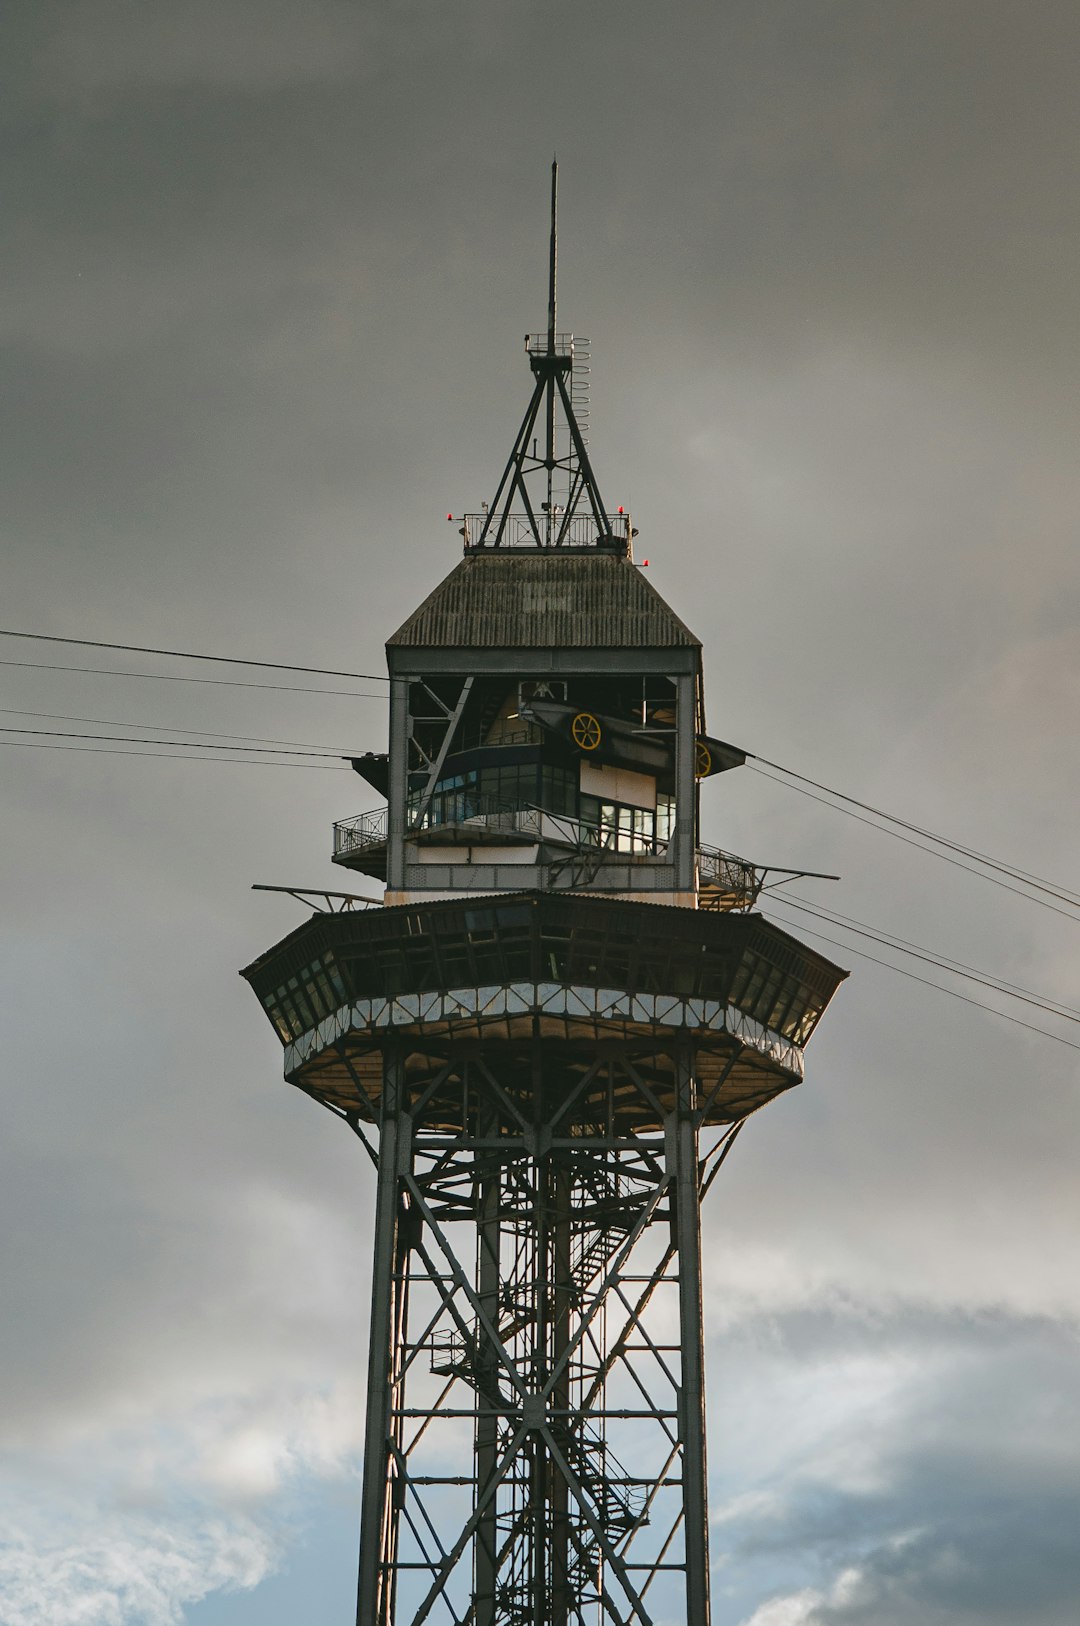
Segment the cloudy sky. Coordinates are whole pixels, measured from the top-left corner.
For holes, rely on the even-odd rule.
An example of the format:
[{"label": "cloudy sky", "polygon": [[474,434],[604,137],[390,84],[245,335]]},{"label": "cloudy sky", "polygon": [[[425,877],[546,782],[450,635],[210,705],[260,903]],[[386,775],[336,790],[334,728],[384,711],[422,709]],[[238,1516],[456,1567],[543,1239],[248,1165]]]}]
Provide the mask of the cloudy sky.
[{"label": "cloudy sky", "polygon": [[[491,495],[528,389],[520,335],[544,323],[547,164],[561,158],[561,311],[594,344],[592,452],[608,505],[631,504],[653,582],[704,640],[711,730],[761,755],[1074,888],[1080,682],[1078,203],[1080,11],[1063,0],[674,0],[21,0],[3,20],[3,624],[10,629],[379,673],[384,639],[457,558],[446,516]],[[6,1626],[291,1626],[351,1619],[371,1207],[368,1178],[351,1136],[280,1082],[280,1049],[237,969],[304,918],[291,899],[250,892],[251,882],[332,886],[330,822],[369,805],[367,787],[341,771],[41,748],[81,742],[5,732],[1,750],[5,1132],[0,1150],[3,1267],[0,1615]],[[1078,1026],[1013,1004],[1036,1034],[875,965],[835,931],[852,974],[810,1048],[807,1084],[754,1120],[709,1199],[709,1352],[715,1620],[721,1626],[1071,1626],[1080,1616]],[[874,831],[747,768],[711,784],[705,838],[755,859],[843,874],[799,895],[1065,1003],[1078,1003],[1079,924]],[[181,730],[362,750],[386,743],[382,685],[224,669],[0,638],[4,726],[178,738]],[[61,665],[338,688],[336,695],[51,670]]]}]

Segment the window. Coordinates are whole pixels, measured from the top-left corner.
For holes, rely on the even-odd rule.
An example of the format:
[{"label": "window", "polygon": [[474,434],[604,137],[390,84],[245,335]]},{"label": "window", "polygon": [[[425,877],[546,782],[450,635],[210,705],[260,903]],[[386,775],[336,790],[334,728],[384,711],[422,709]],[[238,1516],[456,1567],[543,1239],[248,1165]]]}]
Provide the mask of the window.
[{"label": "window", "polygon": [[670,837],[672,798],[660,799],[667,804],[663,811],[629,806],[583,795],[580,799],[580,816],[584,835],[595,844],[609,851],[652,854],[661,851]]},{"label": "window", "polygon": [[539,807],[556,814],[576,814],[577,793],[575,773],[571,767],[533,762],[488,765],[440,779],[421,814],[421,795],[417,794],[410,799],[409,825],[414,829],[461,822],[483,815]]}]

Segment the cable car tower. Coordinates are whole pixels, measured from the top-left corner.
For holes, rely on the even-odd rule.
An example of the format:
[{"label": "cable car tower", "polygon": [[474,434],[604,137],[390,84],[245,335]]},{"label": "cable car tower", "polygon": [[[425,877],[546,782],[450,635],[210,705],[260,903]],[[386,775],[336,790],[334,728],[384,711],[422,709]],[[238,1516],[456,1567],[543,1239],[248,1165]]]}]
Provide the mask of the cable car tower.
[{"label": "cable car tower", "polygon": [[633,564],[630,516],[603,505],[582,428],[582,343],[556,324],[556,172],[553,165],[548,328],[526,344],[533,393],[492,503],[460,519],[464,558],[389,640],[389,750],[353,761],[386,805],[334,826],[334,861],[385,884],[381,908],[338,895],[244,972],[283,1041],[286,1078],[349,1125],[377,1169],[357,1626],[642,1626],[663,1621],[710,1626],[700,1205],[748,1115],[802,1079],[804,1045],[845,973],[754,911],[761,891],[785,877],[700,843],[697,782],[745,759],[706,731],[700,643]]}]

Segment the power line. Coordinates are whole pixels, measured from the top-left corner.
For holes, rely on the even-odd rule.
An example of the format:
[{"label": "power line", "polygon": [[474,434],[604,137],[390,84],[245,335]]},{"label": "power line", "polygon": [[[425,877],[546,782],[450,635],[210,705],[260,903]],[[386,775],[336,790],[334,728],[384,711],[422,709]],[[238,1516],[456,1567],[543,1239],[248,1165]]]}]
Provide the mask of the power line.
[{"label": "power line", "polygon": [[[910,949],[932,957],[943,969],[970,973],[975,976],[985,978],[1002,992],[1026,995],[1037,1000],[1043,997],[1029,989],[943,954],[935,954],[924,946],[874,927],[867,923],[821,905],[818,909],[819,916],[838,925],[864,929],[868,932],[878,932],[879,938],[885,945],[901,950]],[[802,905],[809,913],[814,911],[808,900],[790,892],[785,892],[781,902],[796,906]],[[1061,1001],[1047,999],[1061,1014],[1080,1019],[1080,1008],[1071,1007]]]},{"label": "power line", "polygon": [[1006,1013],[992,1006],[872,955],[849,944],[829,937],[796,921],[791,923],[799,926],[806,936],[822,941],[890,970],[900,975],[975,1007],[989,1012],[1008,1022],[1051,1039],[1070,1048],[1080,1050],[1080,1044]]},{"label": "power line", "polygon": [[[98,740],[103,741],[152,745],[184,746],[190,742],[171,739],[158,740],[144,737],[85,734],[72,731],[62,731],[16,728],[0,725],[0,732],[42,736],[59,739]],[[302,748],[297,750],[286,750],[260,746],[213,746],[195,742],[206,751],[230,750],[271,755],[299,755],[313,757],[340,757],[343,753]]]},{"label": "power line", "polygon": [[[158,725],[112,719],[105,719],[32,711],[15,708],[0,708],[0,715],[18,715],[50,720],[64,720],[95,724],[100,726],[147,727],[159,732],[166,730],[169,725]],[[251,736],[217,733],[213,731],[197,730],[179,727],[174,732],[199,735],[206,738],[231,740],[264,745],[275,745],[283,747],[295,747],[299,750],[314,749],[309,742],[299,742]],[[356,753],[339,750],[331,753],[341,757],[351,756]],[[0,730],[6,729],[6,725],[0,724]],[[332,748],[318,747],[330,752]]]},{"label": "power line", "polygon": [[[979,851],[826,785],[755,753],[747,752],[748,762],[764,765],[752,770],[767,778],[775,778],[764,769],[771,768],[784,777],[778,781],[853,817],[942,860],[1072,919],[1078,918],[1073,911],[1080,909],[1080,894],[1019,867],[1007,864]],[[318,668],[294,663],[281,663],[149,646],[142,646],[5,629],[0,629],[0,636],[127,652],[148,653],[169,658],[229,664],[260,668],[383,682],[393,681],[380,674],[360,673],[341,669]],[[66,667],[41,663],[3,661],[5,665],[33,666],[38,669],[69,670],[93,673],[95,669]],[[100,669],[100,675],[169,677],[169,674],[127,674]],[[959,854],[983,867],[976,869],[948,854]],[[1069,907],[1061,910],[1045,900],[1052,897]],[[180,681],[228,682],[224,680],[179,678]],[[915,834],[934,844],[930,847],[911,839]],[[999,876],[1020,882],[1020,887],[1010,885]],[[814,796],[805,786],[822,792],[823,796]],[[856,808],[873,817],[866,818],[851,810]],[[1032,891],[1044,893],[1044,898],[1032,897]],[[307,690],[313,692],[343,693],[339,691]],[[265,685],[243,684],[253,688]],[[885,829],[885,825],[894,825],[895,829]],[[211,737],[208,731],[202,731],[205,737]],[[222,736],[236,739],[243,736]]]},{"label": "power line", "polygon": [[79,666],[0,659],[0,666],[38,670],[44,670],[119,677],[265,690],[280,692],[323,695],[356,698],[370,698],[385,699],[384,692],[344,691],[302,686],[210,678],[183,674],[167,674],[91,668]]},{"label": "power line", "polygon": [[1061,900],[1080,905],[1080,896],[1061,885],[992,857],[973,848],[829,787],[774,762],[747,751],[747,757],[771,767],[788,777],[799,781],[888,822],[928,839],[952,851],[974,859],[985,866],[1047,892]]},{"label": "power line", "polygon": [[271,768],[290,768],[299,770],[351,772],[350,769],[327,763],[253,761],[248,757],[201,756],[193,753],[181,752],[135,750],[125,751],[110,747],[69,745],[23,740],[0,739],[0,745],[21,748],[130,756],[167,758],[183,761],[197,761]]},{"label": "power line", "polygon": [[[901,946],[899,942],[877,932],[869,927],[844,924],[840,928],[859,937],[863,937],[956,976],[1001,993],[1005,996],[1055,1015],[1064,1020],[1080,1025],[1080,1015],[1069,1014],[1067,1010],[1028,992],[1019,992],[1004,986],[1002,979],[992,978],[972,971],[958,969],[955,963],[950,965],[927,950]],[[784,904],[800,912],[834,925],[839,923],[827,914],[785,897]]]},{"label": "power line", "polygon": [[[1019,887],[1011,886],[996,877],[963,862],[894,830],[890,830],[868,818],[845,807],[839,807],[799,785],[789,784],[787,780],[778,778],[760,768],[751,768],[760,776],[785,786],[833,810],[841,813],[878,831],[963,870],[975,876],[1075,922],[1078,917],[1076,912],[1059,908]],[[1067,892],[1055,893],[1065,902],[1073,903]],[[1080,900],[1073,908],[1080,908]],[[841,796],[840,800],[853,800]]]},{"label": "power line", "polygon": [[360,673],[346,670],[318,668],[311,666],[206,654],[148,646],[141,646],[4,629],[0,629],[0,636],[127,652],[146,653],[172,658],[230,664],[269,669],[374,681],[389,682],[389,678],[381,674]]}]

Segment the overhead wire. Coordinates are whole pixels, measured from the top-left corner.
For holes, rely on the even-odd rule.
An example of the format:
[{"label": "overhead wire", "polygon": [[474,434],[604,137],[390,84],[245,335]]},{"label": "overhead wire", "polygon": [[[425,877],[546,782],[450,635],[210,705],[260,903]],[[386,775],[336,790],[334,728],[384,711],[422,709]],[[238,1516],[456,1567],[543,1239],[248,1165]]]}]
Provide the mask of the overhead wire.
[{"label": "overhead wire", "polygon": [[1070,1013],[1068,1009],[1028,991],[1020,991],[1004,985],[1004,980],[970,970],[959,969],[956,962],[950,963],[930,951],[913,946],[902,946],[901,942],[864,925],[855,926],[841,923],[828,914],[786,897],[780,901],[786,906],[835,926],[844,931],[870,940],[953,975],[1000,993],[1004,996],[1054,1015],[1080,1026],[1080,1014]]},{"label": "overhead wire", "polygon": [[[103,726],[128,728],[145,727],[159,732],[166,731],[172,725],[159,725],[113,719],[103,719],[12,708],[0,708],[0,715],[17,715],[49,720],[60,720],[75,721]],[[231,740],[264,745],[274,745],[284,747],[295,747],[299,750],[311,749],[311,743],[236,734],[227,734],[203,730],[175,727],[174,732],[199,735],[206,738]],[[356,754],[340,750],[332,754],[345,757]],[[0,723],[0,731],[9,731],[8,726]],[[328,751],[333,748],[319,747]]]},{"label": "overhead wire", "polygon": [[135,672],[116,669],[101,669],[57,664],[0,659],[0,666],[38,670],[54,671],[207,685],[212,686],[264,690],[289,693],[310,694],[356,698],[386,699],[384,691],[346,691],[294,685],[252,682],[236,679],[211,678],[186,674]]},{"label": "overhead wire", "polygon": [[[1074,921],[1079,918],[1075,910],[1080,910],[1080,899],[1075,900],[1064,890],[1056,894],[1063,901],[1073,905],[1073,909],[1063,909],[1019,887],[1012,886],[996,877],[935,849],[878,823],[846,807],[839,806],[814,793],[762,769],[752,767],[752,771],[775,783],[781,784],[829,808],[907,844],[936,858],[1064,917]],[[842,800],[850,800],[835,793]],[[1038,890],[1047,890],[1045,886]]]},{"label": "overhead wire", "polygon": [[[755,753],[745,753],[751,770],[935,857],[1065,917],[1076,920],[1080,895],[1061,885],[819,782]],[[189,729],[172,730],[199,737],[194,741],[0,726],[4,734],[45,736],[49,742],[34,740],[39,749],[93,750],[102,754],[164,756],[180,760],[222,761],[261,766],[314,767],[315,763],[251,763],[251,755],[329,757],[339,753],[291,742]],[[1046,1001],[1028,990],[831,911],[819,911],[789,895],[781,903],[847,933],[859,936],[1066,1020],[1080,1023],[1080,1015],[1069,1007]],[[188,660],[387,683],[383,675],[180,650],[0,629],[0,636]],[[42,663],[0,660],[1,665],[147,679],[198,682],[220,686],[261,688],[346,696],[350,692],[171,674],[137,673]],[[1006,1013],[812,930],[809,934],[1035,1031],[1045,1032]],[[165,733],[165,725],[150,725],[36,712],[16,712],[13,707],[3,713],[127,728],[143,726]],[[115,749],[120,746],[179,746],[179,752]],[[108,742],[112,747],[53,743],[66,740]],[[0,743],[31,746],[30,740],[5,739]],[[232,743],[215,747],[206,740],[225,739]],[[1062,1043],[1071,1043],[1058,1035],[1046,1033]]]},{"label": "overhead wire", "polygon": [[[13,728],[0,724],[0,732],[63,739],[89,740],[149,745],[184,746],[190,742],[174,739],[155,739],[137,736],[84,734],[74,731],[60,731],[37,729]],[[195,741],[199,748],[208,751],[234,751],[270,755],[281,755],[340,758],[344,753],[323,750],[291,749],[252,745],[213,746]]]},{"label": "overhead wire", "polygon": [[41,741],[0,739],[0,746],[43,750],[66,751],[123,756],[168,758],[181,761],[197,761],[243,765],[251,767],[288,768],[300,770],[350,772],[349,768],[343,765],[339,767],[331,763],[254,761],[249,757],[201,756],[193,752],[184,752],[133,750],[126,751],[107,746],[96,746],[68,745]]},{"label": "overhead wire", "polygon": [[[869,933],[876,933],[886,945],[901,951],[907,949],[932,957],[945,969],[967,973],[984,978],[1004,992],[1026,995],[1034,999],[1043,998],[1032,990],[943,954],[936,954],[924,946],[822,905],[815,910],[809,900],[785,890],[779,901],[794,907],[802,906],[808,912],[817,912],[819,916],[841,927],[861,928]],[[1062,1013],[1080,1019],[1080,1008],[1072,1007],[1061,1001],[1048,1001]]]},{"label": "overhead wire", "polygon": [[[763,757],[747,752],[747,758],[762,763],[789,778],[810,786],[837,800],[861,809],[875,817],[930,840],[936,844],[975,860],[986,867],[1019,880],[1060,899],[1080,906],[1080,894],[1026,870],[990,856],[974,848],[830,787]],[[763,777],[774,777],[765,773]]]},{"label": "overhead wire", "polygon": [[171,658],[230,664],[250,667],[382,682],[392,681],[383,674],[361,673],[349,670],[329,669],[312,666],[202,653],[151,646],[142,646],[5,629],[0,629],[0,636],[125,652],[146,653]]},{"label": "overhead wire", "polygon": [[[1080,909],[1080,894],[1019,867],[1007,864],[963,843],[958,842],[810,778],[756,753],[746,752],[748,763],[759,763],[764,766],[752,770],[768,778],[773,778],[763,770],[770,767],[783,776],[782,783],[793,780],[822,792],[836,802],[846,803],[890,824],[933,842],[934,848],[920,848],[944,860],[945,854],[934,851],[938,846],[975,860],[979,864],[1075,907]],[[147,653],[169,658],[221,663],[266,669],[332,676],[384,683],[394,681],[385,675],[278,662],[173,649],[157,646],[142,646],[116,642],[70,637],[11,629],[0,629],[0,636],[63,644],[80,647],[110,649],[124,652]],[[1008,890],[1017,890],[997,881]],[[38,664],[4,662],[3,664]],[[917,842],[909,842],[916,847],[921,845]],[[970,867],[959,863],[961,869]],[[981,874],[981,869],[970,873]],[[983,879],[993,879],[988,874]]]},{"label": "overhead wire", "polygon": [[807,936],[840,948],[845,952],[869,961],[925,986],[932,988],[962,1002],[991,1013],[1006,1021],[1032,1032],[1049,1038],[1070,1048],[1080,1050],[1080,1044],[1051,1031],[1008,1014],[993,1006],[877,957],[848,943],[830,937],[812,928],[802,926],[801,922],[791,922],[798,925]]}]

